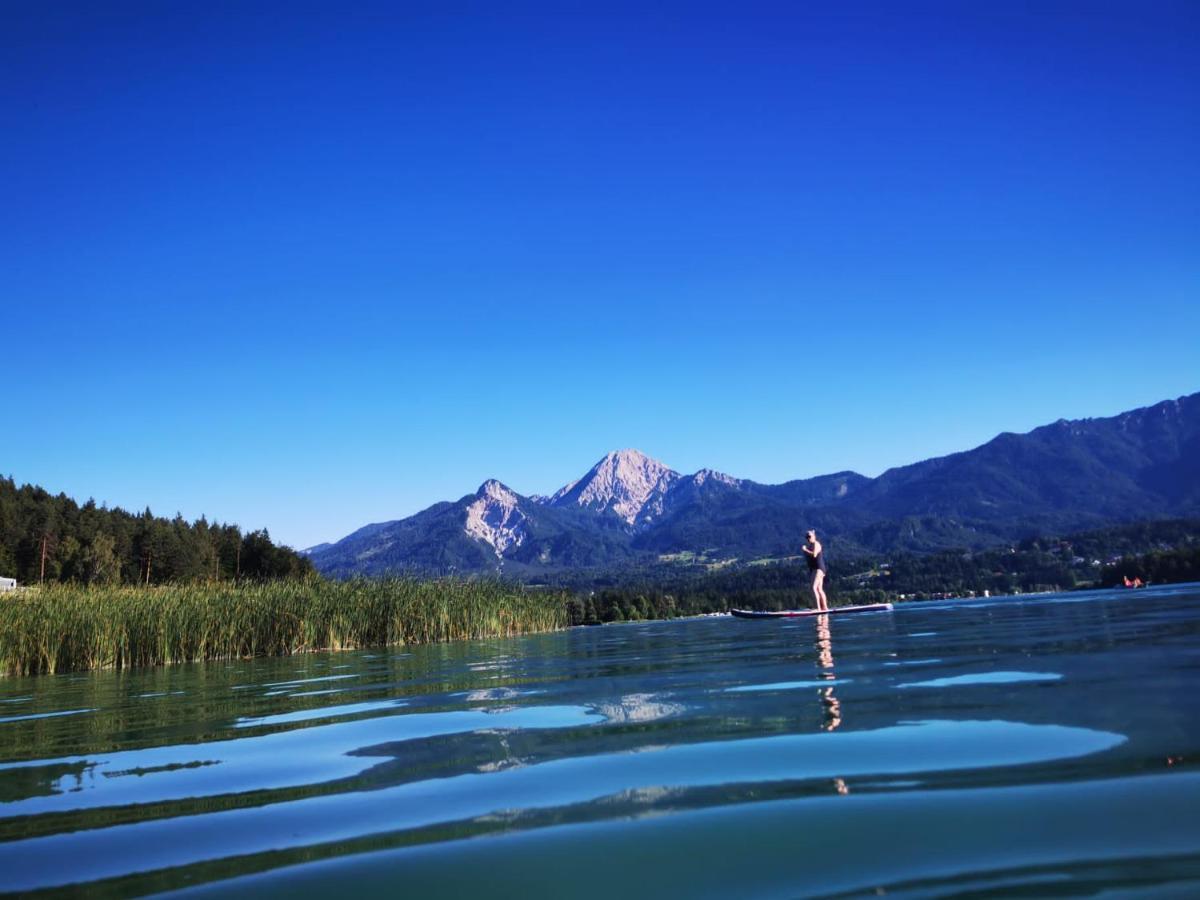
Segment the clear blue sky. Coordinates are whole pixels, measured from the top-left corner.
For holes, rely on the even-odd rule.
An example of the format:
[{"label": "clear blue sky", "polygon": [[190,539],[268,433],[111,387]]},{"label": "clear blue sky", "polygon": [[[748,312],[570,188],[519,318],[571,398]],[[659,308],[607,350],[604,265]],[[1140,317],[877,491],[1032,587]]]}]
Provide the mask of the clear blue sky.
[{"label": "clear blue sky", "polygon": [[0,472],[84,499],[240,523],[301,547],[462,495],[492,476],[525,493],[547,492],[576,477],[608,450],[632,445],[685,472],[708,466],[768,483],[850,468],[868,474],[1062,418],[1105,415],[1200,390],[1200,7],[1195,2],[707,4],[685,3],[104,4],[5,3],[0,37],[0,284],[8,394]]}]

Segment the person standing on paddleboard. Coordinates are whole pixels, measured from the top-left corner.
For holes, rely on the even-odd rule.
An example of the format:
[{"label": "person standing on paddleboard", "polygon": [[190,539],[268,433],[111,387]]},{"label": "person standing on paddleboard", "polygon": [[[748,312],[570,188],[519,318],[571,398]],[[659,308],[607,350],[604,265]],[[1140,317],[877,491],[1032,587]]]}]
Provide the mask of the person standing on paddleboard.
[{"label": "person standing on paddleboard", "polygon": [[807,542],[802,549],[806,556],[812,580],[811,585],[816,604],[817,610],[829,610],[823,584],[826,573],[826,565],[821,543],[817,540],[815,530],[809,530],[806,534]]}]

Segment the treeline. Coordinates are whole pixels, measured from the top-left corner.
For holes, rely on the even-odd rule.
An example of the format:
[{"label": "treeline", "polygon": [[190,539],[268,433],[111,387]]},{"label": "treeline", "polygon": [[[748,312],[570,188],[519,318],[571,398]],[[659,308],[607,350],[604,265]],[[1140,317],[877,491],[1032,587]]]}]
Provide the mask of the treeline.
[{"label": "treeline", "polygon": [[180,516],[170,519],[153,516],[149,509],[140,514],[98,506],[90,500],[81,505],[63,494],[54,495],[35,485],[17,486],[11,478],[0,479],[0,577],[13,577],[23,584],[54,582],[103,585],[149,584],[250,579],[259,580],[310,575],[314,571],[310,561],[288,548],[273,544],[266,530],[244,533],[235,525],[211,523],[202,518],[190,524]]},{"label": "treeline", "polygon": [[857,560],[858,571],[842,578],[849,590],[879,589],[893,596],[924,598],[988,593],[1002,594],[1073,590],[1100,586],[1120,581],[1120,574],[1106,581],[1109,566],[1120,568],[1119,559],[1172,549],[1200,546],[1200,520],[1187,519],[1132,523],[1060,537],[1029,538],[1011,545],[980,552],[950,551],[926,555],[904,555],[883,561]]},{"label": "treeline", "polygon": [[[904,554],[885,557],[838,557],[833,547],[829,548],[831,570],[825,588],[833,605],[958,597],[1073,590],[1121,583],[1123,574],[1156,583],[1200,580],[1200,520],[1171,520],[1110,527],[1064,537],[1033,538],[985,551],[952,550],[929,554]],[[728,567],[717,571],[659,569],[597,576],[590,585],[576,579],[568,585],[576,595],[568,610],[573,624],[661,618],[725,611],[731,608],[774,610],[810,606],[809,573],[803,562]]]},{"label": "treeline", "polygon": [[1076,557],[1070,548],[1040,547],[994,550],[984,552],[946,551],[926,556],[898,556],[886,561],[858,560],[853,572],[841,575],[838,580],[840,586],[855,595],[882,593],[894,599],[931,599],[949,596],[1022,593],[1071,590],[1097,584],[1101,563],[1094,559]]},{"label": "treeline", "polygon": [[[693,573],[658,579],[644,578],[577,592],[567,608],[572,625],[675,617],[727,611],[732,608],[775,610],[803,607],[812,603],[808,588],[810,577],[806,564],[782,563],[725,570],[707,574]],[[885,597],[883,591],[867,596],[846,590],[835,577],[826,583],[830,603],[877,602]]]},{"label": "treeline", "polygon": [[1122,585],[1126,576],[1130,579],[1140,578],[1143,583],[1175,583],[1200,581],[1200,544],[1156,551],[1139,556],[1129,556],[1103,569],[1102,584],[1106,587]]},{"label": "treeline", "polygon": [[1139,555],[1156,550],[1164,550],[1179,546],[1200,543],[1200,519],[1172,519],[1136,522],[1096,529],[1059,538],[1028,538],[1013,546],[1019,550],[1046,550],[1057,553],[1070,549],[1074,555],[1091,560],[1097,559],[1104,561],[1115,556]]}]

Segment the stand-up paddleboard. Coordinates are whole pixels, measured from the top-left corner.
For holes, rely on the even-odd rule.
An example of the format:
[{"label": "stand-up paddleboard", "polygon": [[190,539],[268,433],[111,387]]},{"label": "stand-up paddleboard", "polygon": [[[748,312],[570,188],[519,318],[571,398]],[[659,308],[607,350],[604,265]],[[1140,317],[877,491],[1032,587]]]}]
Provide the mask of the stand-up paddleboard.
[{"label": "stand-up paddleboard", "polygon": [[774,611],[756,611],[732,609],[731,613],[734,617],[756,619],[796,618],[823,615],[832,615],[865,612],[889,611],[893,609],[893,604],[889,603],[834,607],[823,611],[813,609]]}]

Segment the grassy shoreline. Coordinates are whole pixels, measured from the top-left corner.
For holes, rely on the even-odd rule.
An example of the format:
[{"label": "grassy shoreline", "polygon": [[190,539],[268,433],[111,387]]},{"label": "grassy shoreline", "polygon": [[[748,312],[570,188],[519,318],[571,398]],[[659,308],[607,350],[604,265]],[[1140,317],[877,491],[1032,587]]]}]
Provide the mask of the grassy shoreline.
[{"label": "grassy shoreline", "polygon": [[496,581],[453,579],[422,581],[411,579],[332,581],[313,579],[245,584],[187,584],[147,587],[47,585],[0,598],[0,673],[18,675],[152,666],[181,662],[286,655],[314,651],[350,649],[515,635],[566,627],[565,594],[531,592],[519,586]]}]

